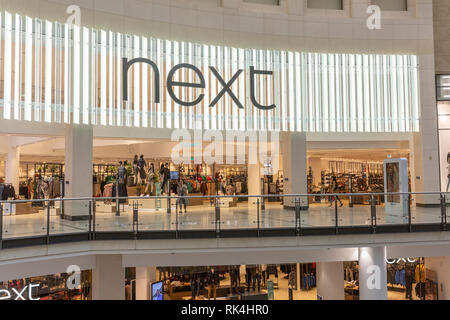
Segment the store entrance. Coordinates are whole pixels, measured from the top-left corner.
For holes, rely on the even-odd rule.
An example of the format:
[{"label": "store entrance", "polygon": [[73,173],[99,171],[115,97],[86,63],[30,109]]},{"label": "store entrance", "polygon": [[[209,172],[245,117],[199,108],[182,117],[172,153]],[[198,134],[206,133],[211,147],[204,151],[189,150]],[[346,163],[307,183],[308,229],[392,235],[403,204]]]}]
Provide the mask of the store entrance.
[{"label": "store entrance", "polygon": [[[349,197],[344,195],[350,193],[384,193],[384,183],[383,160],[391,158],[404,158],[408,159],[408,165],[410,168],[410,151],[407,149],[378,149],[372,150],[350,149],[316,149],[308,151],[308,193],[316,196],[310,197],[310,205],[327,204],[336,199],[339,205],[345,205],[351,207],[355,205],[368,205],[370,198],[367,196],[353,196]],[[319,195],[328,193],[338,193],[343,195],[336,198],[324,197]],[[384,196],[377,196],[376,199],[379,204],[384,203]]]}]

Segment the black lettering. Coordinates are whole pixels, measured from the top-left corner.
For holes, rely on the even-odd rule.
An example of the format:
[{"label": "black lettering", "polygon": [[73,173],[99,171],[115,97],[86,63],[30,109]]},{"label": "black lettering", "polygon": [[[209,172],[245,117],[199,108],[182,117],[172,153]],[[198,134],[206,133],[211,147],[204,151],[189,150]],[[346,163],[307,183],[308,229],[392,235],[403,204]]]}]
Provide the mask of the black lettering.
[{"label": "black lettering", "polygon": [[239,108],[243,109],[244,108],[240,102],[234,94],[231,89],[231,86],[235,80],[239,77],[243,70],[239,69],[227,84],[218,72],[214,67],[210,66],[209,68],[219,81],[223,87],[222,91],[220,91],[220,92],[210,105],[210,107],[214,107],[226,92],[228,92],[232,99],[236,104]]},{"label": "black lettering", "polygon": [[255,95],[255,75],[273,75],[273,71],[268,71],[256,70],[252,65],[250,68],[250,91],[251,97],[250,97],[253,104],[256,108],[267,111],[276,108],[276,107],[275,103],[269,106],[264,106],[257,102]]},{"label": "black lettering", "polygon": [[129,69],[133,64],[138,63],[145,63],[150,65],[153,69],[155,76],[154,75],[155,97],[155,103],[160,103],[160,75],[159,70],[156,64],[152,61],[148,59],[144,58],[139,58],[133,59],[128,62],[128,58],[122,58],[122,74],[123,80],[122,78],[123,84],[122,82],[123,88],[123,101],[128,101],[128,73]]},{"label": "black lettering", "polygon": [[[189,64],[178,64],[170,70],[167,79],[167,89],[170,96],[176,103],[185,106],[189,107],[190,106],[194,106],[200,103],[204,99],[204,94],[200,94],[198,98],[191,102],[186,102],[179,99],[175,94],[173,90],[173,86],[187,87],[192,88],[200,88],[205,89],[205,81],[202,72],[198,68],[193,65]],[[182,82],[173,81],[173,77],[176,71],[183,68],[192,69],[198,76],[200,80],[200,83],[196,83]]]}]

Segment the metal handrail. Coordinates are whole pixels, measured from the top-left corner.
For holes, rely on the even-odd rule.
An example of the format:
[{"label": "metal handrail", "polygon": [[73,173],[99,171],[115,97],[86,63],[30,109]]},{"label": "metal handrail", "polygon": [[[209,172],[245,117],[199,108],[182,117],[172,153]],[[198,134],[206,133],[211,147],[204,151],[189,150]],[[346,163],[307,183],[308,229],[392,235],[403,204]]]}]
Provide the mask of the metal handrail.
[{"label": "metal handrail", "polygon": [[110,200],[132,200],[155,199],[178,199],[182,198],[186,199],[205,198],[252,198],[289,197],[313,197],[318,196],[322,197],[333,196],[375,196],[398,195],[435,195],[450,194],[450,192],[409,192],[405,193],[399,192],[387,193],[328,193],[306,194],[278,194],[256,195],[216,195],[194,196],[180,196],[174,195],[166,196],[148,196],[142,197],[138,196],[126,197],[90,197],[68,198],[37,199],[13,200],[0,200],[0,203],[28,203],[54,201],[91,201],[95,200],[99,201]]}]

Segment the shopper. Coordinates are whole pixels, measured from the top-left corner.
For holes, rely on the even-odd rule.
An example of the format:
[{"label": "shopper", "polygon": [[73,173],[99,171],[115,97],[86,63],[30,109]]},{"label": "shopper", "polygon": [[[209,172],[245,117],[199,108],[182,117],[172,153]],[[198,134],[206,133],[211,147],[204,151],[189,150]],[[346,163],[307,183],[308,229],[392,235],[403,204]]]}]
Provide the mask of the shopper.
[{"label": "shopper", "polygon": [[178,196],[179,212],[182,213],[182,206],[184,206],[184,210],[186,214],[187,213],[188,197],[187,199],[188,194],[188,190],[187,186],[184,181],[185,180],[181,180],[179,184],[178,183],[177,192]]},{"label": "shopper", "polygon": [[[338,189],[338,186],[336,176],[333,176],[332,179],[330,187],[331,192],[333,193],[337,193]],[[340,199],[337,195],[330,198],[333,200],[339,201],[340,205],[341,208],[343,205],[342,201]],[[333,201],[331,201],[330,206],[331,208],[333,205]]]}]

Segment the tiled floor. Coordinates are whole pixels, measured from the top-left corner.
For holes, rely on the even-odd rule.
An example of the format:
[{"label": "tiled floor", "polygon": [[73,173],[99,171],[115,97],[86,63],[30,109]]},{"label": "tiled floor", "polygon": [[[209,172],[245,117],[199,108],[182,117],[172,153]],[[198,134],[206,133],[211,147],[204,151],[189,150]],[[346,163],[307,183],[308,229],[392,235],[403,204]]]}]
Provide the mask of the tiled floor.
[{"label": "tiled floor", "polygon": [[[177,222],[179,230],[206,229],[215,229],[215,208],[208,204],[188,207],[188,213],[176,213],[176,208],[172,208],[172,213],[168,214],[166,209],[139,209],[139,230],[143,231],[152,230],[176,230]],[[46,235],[47,219],[44,213],[22,215],[3,216],[3,237],[6,238]],[[258,223],[258,214],[255,205],[239,202],[237,207],[231,208],[220,208],[221,229],[257,228]],[[261,228],[295,228],[295,211],[285,209],[278,203],[267,203],[265,210],[261,211],[259,222]],[[97,231],[132,231],[133,217],[132,208],[127,206],[121,206],[121,214],[117,217],[114,213],[96,212],[95,227]],[[301,212],[301,223],[303,228],[323,226],[335,226],[335,208],[325,204],[311,204],[309,209]],[[338,207],[338,226],[370,225],[370,205],[356,205],[350,209],[345,202],[343,207]],[[71,221],[62,219],[58,216],[50,216],[49,226],[51,234],[75,233],[89,231],[89,221]],[[440,208],[430,208],[412,207],[412,223],[441,223],[441,217]],[[394,215],[381,204],[377,208],[377,224],[407,223],[409,219]]]}]

